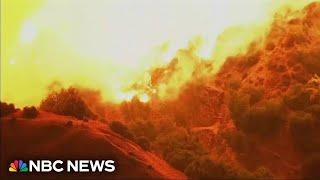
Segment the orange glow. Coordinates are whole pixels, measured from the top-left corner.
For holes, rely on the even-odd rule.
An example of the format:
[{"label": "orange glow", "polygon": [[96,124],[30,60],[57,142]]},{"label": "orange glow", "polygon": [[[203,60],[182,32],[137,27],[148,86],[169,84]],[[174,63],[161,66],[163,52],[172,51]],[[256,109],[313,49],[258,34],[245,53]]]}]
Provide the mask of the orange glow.
[{"label": "orange glow", "polygon": [[[134,1],[126,0],[94,1],[82,0],[71,0],[67,1],[59,0],[2,0],[1,5],[1,42],[1,101],[13,102],[20,107],[26,105],[37,105],[46,94],[48,85],[55,81],[59,81],[64,86],[77,85],[89,88],[100,89],[105,100],[119,102],[132,99],[136,95],[143,102],[149,101],[154,93],[162,97],[173,97],[184,83],[191,79],[196,66],[201,61],[213,62],[215,69],[209,73],[214,73],[224,61],[226,57],[245,51],[250,42],[264,35],[267,31],[275,10],[284,5],[288,5],[292,8],[299,8],[311,1],[305,0],[301,1],[289,0],[278,2],[271,0],[228,0],[224,1],[216,0],[190,0],[186,1],[176,0],[151,1],[147,0]],[[167,67],[175,58],[180,59],[176,66],[179,70],[172,74],[169,79],[155,86],[151,86],[152,79],[149,71],[158,67]]]}]

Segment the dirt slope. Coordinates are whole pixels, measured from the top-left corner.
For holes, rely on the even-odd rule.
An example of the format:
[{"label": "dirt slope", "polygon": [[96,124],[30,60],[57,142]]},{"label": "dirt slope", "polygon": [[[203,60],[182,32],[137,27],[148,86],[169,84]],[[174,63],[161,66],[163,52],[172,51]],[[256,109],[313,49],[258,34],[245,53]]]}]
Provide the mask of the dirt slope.
[{"label": "dirt slope", "polygon": [[[103,178],[120,179],[127,179],[132,178],[139,179],[143,178],[154,179],[186,179],[184,174],[174,169],[161,159],[152,153],[143,150],[135,144],[119,136],[108,129],[107,125],[97,122],[87,122],[76,120],[70,117],[60,116],[45,112],[40,112],[40,115],[35,119],[27,119],[19,118],[19,117],[19,112],[14,115],[18,117],[15,120],[10,117],[1,118],[2,144],[1,160],[2,168],[1,179],[11,179],[24,177],[32,179],[36,178],[41,179],[44,177],[51,179],[59,178],[60,179],[72,179],[80,177],[83,179],[99,179]],[[116,171],[113,173],[77,173],[67,174],[49,173],[40,175],[32,173],[24,174],[9,174],[8,169],[9,163],[16,159],[28,160],[31,159],[48,159],[52,160],[59,159],[112,159],[116,161]],[[70,120],[73,122],[73,126],[69,127],[65,124]]]}]

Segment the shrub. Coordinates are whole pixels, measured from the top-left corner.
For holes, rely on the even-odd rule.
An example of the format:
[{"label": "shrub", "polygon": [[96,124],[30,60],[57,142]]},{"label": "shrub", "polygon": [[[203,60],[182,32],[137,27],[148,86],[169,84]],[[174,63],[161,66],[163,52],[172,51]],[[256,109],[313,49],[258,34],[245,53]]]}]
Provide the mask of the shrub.
[{"label": "shrub", "polygon": [[158,138],[160,134],[167,134],[172,132],[176,130],[177,127],[174,121],[169,121],[165,119],[160,119],[156,121],[155,124],[156,129],[157,133],[157,137],[155,138]]},{"label": "shrub", "polygon": [[69,120],[69,121],[66,122],[65,126],[69,128],[71,128],[73,126],[73,122]]},{"label": "shrub", "polygon": [[128,139],[133,140],[134,140],[134,136],[133,135],[128,128],[124,124],[119,121],[112,121],[109,125],[110,129],[116,133],[117,133],[122,136]]},{"label": "shrub", "polygon": [[185,169],[196,157],[195,153],[189,150],[181,149],[175,149],[175,150],[169,153],[166,157],[166,161],[170,164],[175,168],[179,170],[184,171]]},{"label": "shrub", "polygon": [[319,172],[320,166],[320,155],[318,154],[312,156],[305,161],[302,166],[302,178],[305,179],[312,179],[317,180],[315,179],[320,179],[320,170]]},{"label": "shrub", "polygon": [[9,104],[1,102],[0,111],[0,117],[3,117],[13,113],[16,111],[14,104]]},{"label": "shrub", "polygon": [[136,120],[130,124],[130,128],[135,135],[138,136],[143,136],[149,139],[150,140],[154,140],[157,134],[155,127],[150,121],[144,120]]},{"label": "shrub", "polygon": [[203,156],[195,160],[186,167],[185,171],[184,171],[187,176],[192,179],[228,179],[230,175],[228,172],[228,169],[224,164],[220,163],[216,163],[213,161],[207,156]]},{"label": "shrub", "polygon": [[190,135],[184,128],[176,128],[176,130],[165,134],[160,135],[156,138],[155,143],[155,149],[159,150],[162,155],[163,155],[165,159],[169,159],[168,155],[172,152],[179,149],[189,150],[195,153],[196,154],[201,154],[205,153],[203,148],[201,144],[196,140],[194,136]]},{"label": "shrub", "polygon": [[264,167],[258,167],[260,168],[256,169],[254,173],[253,172],[254,179],[266,179],[270,180],[273,179],[273,176],[269,169],[268,169]]},{"label": "shrub", "polygon": [[264,90],[261,88],[249,86],[250,87],[245,87],[243,91],[250,96],[250,101],[249,99],[250,105],[252,105],[258,102],[259,101],[260,101],[264,94]]},{"label": "shrub", "polygon": [[149,118],[150,111],[151,109],[149,104],[141,102],[137,96],[134,96],[130,102],[124,102],[120,105],[120,109],[125,119],[128,120],[147,119]]},{"label": "shrub", "polygon": [[206,156],[201,156],[196,159],[187,166],[184,172],[190,179],[255,179],[255,175],[246,170],[242,169],[237,169],[230,166],[222,162],[214,162],[210,157],[205,155]]},{"label": "shrub", "polygon": [[24,107],[22,112],[22,116],[25,118],[29,118],[30,119],[35,118],[37,117],[39,113],[37,109],[33,106],[29,107]]},{"label": "shrub", "polygon": [[264,90],[262,88],[258,88],[250,86],[249,87],[245,87],[241,90],[239,91],[235,91],[231,92],[231,94],[229,102],[228,107],[231,113],[231,117],[235,120],[242,117],[250,108],[250,106],[260,101],[264,94]]},{"label": "shrub", "polygon": [[[262,136],[266,136],[274,134],[280,128],[282,123],[283,123],[283,105],[281,100],[277,99],[272,99],[262,103],[258,106],[254,106],[247,109],[248,108],[241,108],[244,110],[240,111],[241,107],[239,108],[238,106],[238,116],[232,115],[234,116],[232,116],[235,122],[235,124],[238,128],[247,133],[253,133],[258,134]],[[246,103],[248,103],[247,100]]]},{"label": "shrub", "polygon": [[230,145],[236,152],[243,153],[249,153],[253,146],[252,144],[243,132],[239,131],[234,131],[236,132],[229,132],[227,136],[227,139]]},{"label": "shrub", "polygon": [[301,112],[297,112],[299,113],[296,113],[290,117],[289,125],[291,134],[295,143],[298,148],[304,151],[312,151],[317,148],[315,143],[313,134],[315,121],[313,117],[310,113]]},{"label": "shrub", "polygon": [[184,171],[187,166],[197,157],[201,156],[207,153],[199,142],[196,137],[186,131],[186,129],[181,127],[176,127],[173,131],[164,133],[159,135],[155,140],[153,148],[159,152],[167,162],[177,169]]},{"label": "shrub", "polygon": [[176,128],[174,130],[160,134],[155,140],[155,149],[160,151],[161,153],[164,157],[175,149],[179,148],[183,148],[184,144],[185,140],[186,141],[188,134],[183,128]]},{"label": "shrub", "polygon": [[237,124],[239,123],[237,121],[241,119],[244,114],[244,112],[248,111],[248,110],[250,107],[250,96],[246,94],[242,94],[235,92],[231,94],[230,100],[228,106],[229,109],[231,114],[232,119],[236,122],[234,123]]},{"label": "shrub", "polygon": [[248,132],[256,133],[262,135],[269,135],[275,133],[280,127],[282,123],[282,117],[283,111],[282,113],[283,108],[282,103],[280,100],[273,99],[266,102],[261,106],[263,107],[252,107],[247,115],[248,121],[246,125],[245,123],[243,129]]},{"label": "shrub", "polygon": [[146,150],[150,150],[150,143],[148,139],[149,138],[147,138],[143,136],[136,138],[135,142],[143,149]]},{"label": "shrub", "polygon": [[72,87],[68,88],[70,89],[63,89],[62,88],[60,92],[53,92],[46,97],[41,103],[40,108],[41,109],[45,111],[51,112],[62,115],[71,116],[72,116],[79,119],[86,119],[95,118],[95,116],[81,97],[77,89]]},{"label": "shrub", "polygon": [[301,110],[305,108],[310,104],[309,100],[310,100],[311,93],[306,90],[302,85],[298,85],[290,88],[288,92],[286,94],[284,100],[286,105],[290,108],[294,110]]}]

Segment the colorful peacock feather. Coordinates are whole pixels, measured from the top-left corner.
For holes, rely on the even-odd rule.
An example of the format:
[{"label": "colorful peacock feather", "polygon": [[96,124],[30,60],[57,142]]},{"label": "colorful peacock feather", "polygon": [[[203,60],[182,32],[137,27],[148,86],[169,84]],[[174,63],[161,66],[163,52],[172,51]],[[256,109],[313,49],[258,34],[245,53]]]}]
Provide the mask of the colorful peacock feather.
[{"label": "colorful peacock feather", "polygon": [[16,160],[12,163],[10,163],[9,172],[28,172],[28,168],[26,163],[25,163],[21,160]]}]

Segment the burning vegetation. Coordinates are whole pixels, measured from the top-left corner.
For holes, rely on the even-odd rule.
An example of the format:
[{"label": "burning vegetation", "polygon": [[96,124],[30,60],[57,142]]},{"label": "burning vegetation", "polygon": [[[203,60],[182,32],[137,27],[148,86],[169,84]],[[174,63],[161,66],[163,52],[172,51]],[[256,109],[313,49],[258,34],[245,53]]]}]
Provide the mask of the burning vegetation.
[{"label": "burning vegetation", "polygon": [[62,89],[58,92],[53,92],[48,95],[41,103],[40,105],[40,109],[46,111],[51,112],[62,115],[68,116],[72,116],[79,119],[93,119],[96,117],[95,116],[81,96],[79,90],[71,87],[67,89]]},{"label": "burning vegetation", "polygon": [[[218,72],[214,73],[214,61],[204,61],[195,56],[191,48],[178,52],[175,58],[166,66],[150,70],[150,81],[146,84],[132,86],[138,91],[142,90],[151,97],[149,102],[145,103],[141,102],[136,98],[122,104],[123,118],[130,130],[134,123],[139,134],[146,130],[152,131],[145,135],[150,142],[152,148],[159,153],[174,167],[185,172],[189,177],[198,178],[210,178],[213,174],[219,177],[233,177],[237,178],[261,176],[265,178],[278,177],[315,177],[314,172],[309,168],[317,163],[315,157],[310,166],[309,156],[319,152],[319,130],[320,80],[319,76],[320,54],[319,48],[320,40],[320,3],[313,3],[298,11],[288,11],[276,14],[268,34],[259,42],[252,42],[246,53],[235,56],[229,57]],[[178,91],[171,88],[175,81],[179,82],[179,86],[174,86]],[[207,159],[208,153],[218,154]],[[164,92],[175,96],[162,96]],[[145,126],[135,121],[150,124]],[[233,167],[224,169],[227,164]],[[184,74],[185,80],[178,75]],[[273,166],[271,161],[279,165]],[[272,142],[275,137],[278,141]],[[207,167],[209,172],[204,172]],[[137,129],[137,125],[143,126]],[[303,164],[304,160],[309,163]],[[166,99],[161,97],[171,97]]]},{"label": "burning vegetation", "polygon": [[[300,10],[289,10],[277,13],[268,33],[259,41],[252,42],[245,53],[228,57],[219,70],[216,69],[214,59],[208,60],[198,56],[196,41],[190,43],[189,47],[179,50],[168,64],[151,68],[140,81],[135,82],[126,90],[133,93],[126,94],[124,100],[120,103],[103,102],[100,92],[77,87],[63,88],[53,91],[40,103],[39,110],[46,111],[79,119],[87,119],[101,121],[108,124],[108,128],[125,139],[135,142],[143,149],[158,154],[173,167],[185,173],[188,177],[196,179],[253,179],[292,178],[296,177],[307,178],[319,178],[320,124],[320,3],[312,3]],[[17,112],[14,106],[1,103],[1,117]],[[36,109],[23,109],[24,114],[36,117],[38,113]]]}]

